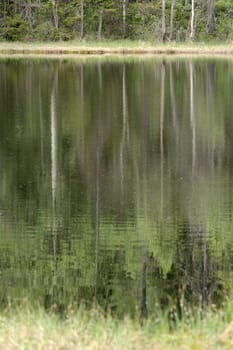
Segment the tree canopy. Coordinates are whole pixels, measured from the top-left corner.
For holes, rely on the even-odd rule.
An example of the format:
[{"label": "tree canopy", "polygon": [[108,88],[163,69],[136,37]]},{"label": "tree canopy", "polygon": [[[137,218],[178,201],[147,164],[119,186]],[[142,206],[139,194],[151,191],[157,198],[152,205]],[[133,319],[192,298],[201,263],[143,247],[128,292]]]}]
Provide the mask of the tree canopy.
[{"label": "tree canopy", "polygon": [[124,38],[142,40],[159,40],[164,41],[169,40],[184,41],[189,39],[196,40],[233,40],[233,5],[232,0],[129,0],[0,0],[0,39],[13,41],[18,40],[69,40],[78,38],[95,39],[119,39]]}]

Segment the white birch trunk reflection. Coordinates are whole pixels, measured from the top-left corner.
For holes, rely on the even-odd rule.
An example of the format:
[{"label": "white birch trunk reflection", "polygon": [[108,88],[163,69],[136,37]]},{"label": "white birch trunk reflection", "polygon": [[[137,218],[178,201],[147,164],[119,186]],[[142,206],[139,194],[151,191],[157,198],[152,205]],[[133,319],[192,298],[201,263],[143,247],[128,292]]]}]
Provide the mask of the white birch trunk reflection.
[{"label": "white birch trunk reflection", "polygon": [[160,203],[161,207],[161,216],[163,216],[164,196],[164,178],[163,180],[164,174],[164,134],[164,117],[165,97],[165,65],[166,64],[162,63],[161,72],[161,91],[160,110],[160,167],[161,171],[160,186],[161,199]]},{"label": "white birch trunk reflection", "polygon": [[50,109],[51,115],[51,180],[52,202],[52,216],[53,220],[52,224],[53,240],[53,245],[54,255],[56,255],[57,248],[56,247],[56,200],[57,178],[57,126],[56,105],[56,94],[57,76],[57,72],[56,72],[54,77],[53,82],[51,93]]},{"label": "white birch trunk reflection", "polygon": [[98,78],[99,86],[99,90],[102,91],[103,85],[102,69],[102,64],[99,60],[98,63]]},{"label": "white birch trunk reflection", "polygon": [[126,68],[124,63],[123,67],[122,78],[122,127],[122,134],[120,146],[120,168],[121,188],[121,192],[123,192],[124,180],[124,152],[126,140],[128,132],[128,112],[127,99],[126,80]]},{"label": "white birch trunk reflection", "polygon": [[[214,112],[215,112],[213,106],[215,105],[214,100],[214,83],[215,67],[215,63],[208,62],[206,66],[206,98],[207,104],[206,102],[207,111],[206,116],[208,120],[209,125],[213,125],[212,120],[213,120]],[[215,147],[215,141],[212,132],[212,137],[210,137],[207,144],[208,150],[208,158],[207,158],[210,165],[210,169],[214,172],[214,163],[215,151],[214,153]]]},{"label": "white birch trunk reflection", "polygon": [[80,66],[80,85],[81,97],[81,101],[83,101],[84,95],[84,72],[83,63],[81,63]]},{"label": "white birch trunk reflection", "polygon": [[170,95],[171,103],[172,115],[173,127],[175,134],[175,138],[176,148],[178,147],[179,133],[177,122],[177,111],[175,94],[174,89],[173,73],[172,69],[172,65],[170,62],[169,66],[170,80]]},{"label": "white birch trunk reflection", "polygon": [[190,121],[192,133],[192,173],[193,175],[196,163],[196,125],[194,109],[194,79],[193,66],[193,62],[190,62],[189,64],[190,82]]},{"label": "white birch trunk reflection", "polygon": [[[95,224],[95,298],[97,302],[98,293],[99,281],[99,245],[100,223],[100,137],[99,128],[97,131],[96,149],[95,160],[95,220],[94,218]],[[98,64],[98,70],[99,96],[98,117],[100,117],[102,112],[101,109],[102,103],[101,105],[102,83],[102,67],[100,61]]]},{"label": "white birch trunk reflection", "polygon": [[43,122],[42,105],[41,90],[41,86],[39,86],[39,110],[40,128],[40,143],[41,161],[41,174],[44,175],[45,173],[44,156],[44,129]]},{"label": "white birch trunk reflection", "polygon": [[81,119],[80,125],[81,133],[82,137],[79,139],[77,139],[78,144],[77,147],[80,148],[83,159],[84,162],[85,154],[84,148],[85,141],[84,134],[85,136],[84,127],[85,123],[84,122],[84,98],[85,100],[84,91],[84,70],[83,63],[80,63],[80,78],[79,82],[80,86],[80,121]]}]

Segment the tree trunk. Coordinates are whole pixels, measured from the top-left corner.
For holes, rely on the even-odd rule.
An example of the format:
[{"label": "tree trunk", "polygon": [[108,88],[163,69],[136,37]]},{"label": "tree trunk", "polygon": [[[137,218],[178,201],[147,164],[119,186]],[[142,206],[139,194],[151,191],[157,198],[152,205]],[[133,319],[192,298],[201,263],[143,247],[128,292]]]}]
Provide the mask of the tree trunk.
[{"label": "tree trunk", "polygon": [[123,0],[122,8],[123,12],[123,33],[125,36],[126,32],[126,0]]},{"label": "tree trunk", "polygon": [[207,0],[207,25],[206,30],[207,34],[212,34],[215,30],[215,0]]},{"label": "tree trunk", "polygon": [[175,0],[171,0],[171,4],[170,19],[170,32],[169,39],[172,40],[173,30],[173,24],[174,14],[174,10]]},{"label": "tree trunk", "polygon": [[80,38],[83,39],[84,35],[84,1],[86,0],[81,0],[81,23],[80,34]]},{"label": "tree trunk", "polygon": [[162,0],[162,41],[165,41],[166,28],[165,21],[165,10],[166,0]]},{"label": "tree trunk", "polygon": [[6,0],[4,0],[3,5],[4,6],[3,11],[3,19],[5,20],[7,9],[7,7]]},{"label": "tree trunk", "polygon": [[98,27],[97,40],[101,40],[102,34],[102,30],[103,14],[103,10],[102,8],[99,12],[99,20]]},{"label": "tree trunk", "polygon": [[52,9],[53,19],[53,23],[55,28],[58,29],[58,18],[57,9],[58,5],[57,0],[52,0]]},{"label": "tree trunk", "polygon": [[191,18],[190,33],[190,40],[193,40],[194,38],[194,22],[195,10],[194,6],[195,8],[195,0],[192,0],[192,5],[191,14]]},{"label": "tree trunk", "polygon": [[29,25],[30,30],[32,30],[33,23],[33,19],[32,4],[31,0],[29,0],[26,2],[25,0],[24,5],[24,18],[26,22],[27,20],[27,22]]}]

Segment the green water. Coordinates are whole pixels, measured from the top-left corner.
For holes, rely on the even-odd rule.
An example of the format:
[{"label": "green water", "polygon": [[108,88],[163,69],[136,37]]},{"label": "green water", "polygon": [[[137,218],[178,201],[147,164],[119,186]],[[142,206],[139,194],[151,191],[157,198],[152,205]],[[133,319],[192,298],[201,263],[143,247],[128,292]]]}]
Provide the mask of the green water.
[{"label": "green water", "polygon": [[233,277],[233,61],[221,59],[164,59],[160,58],[136,59],[95,58],[89,59],[14,59],[0,58],[0,302],[3,307],[9,302],[19,303],[23,300],[39,303],[47,308],[55,303],[62,310],[72,303],[86,302],[89,306],[93,301],[117,314],[151,313],[158,305],[165,307],[184,298],[185,302],[203,306],[214,303],[219,304],[232,291]]}]

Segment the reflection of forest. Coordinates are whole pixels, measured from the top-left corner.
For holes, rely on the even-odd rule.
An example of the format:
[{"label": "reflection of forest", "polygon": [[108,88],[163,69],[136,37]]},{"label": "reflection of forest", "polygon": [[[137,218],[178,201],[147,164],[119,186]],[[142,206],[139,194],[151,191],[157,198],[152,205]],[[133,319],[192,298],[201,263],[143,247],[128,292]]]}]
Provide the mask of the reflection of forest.
[{"label": "reflection of forest", "polygon": [[178,301],[183,297],[190,303],[201,303],[204,309],[209,302],[219,303],[230,290],[233,278],[232,203],[232,115],[233,105],[232,96],[233,62],[225,60],[173,60],[149,59],[145,61],[135,60],[90,60],[86,61],[0,60],[0,102],[1,107],[0,168],[1,210],[0,237],[1,301],[24,297],[49,305],[55,302],[62,306],[74,301],[97,299],[103,306],[119,312],[134,312],[138,306],[145,315],[158,302],[164,307],[172,300]]}]

